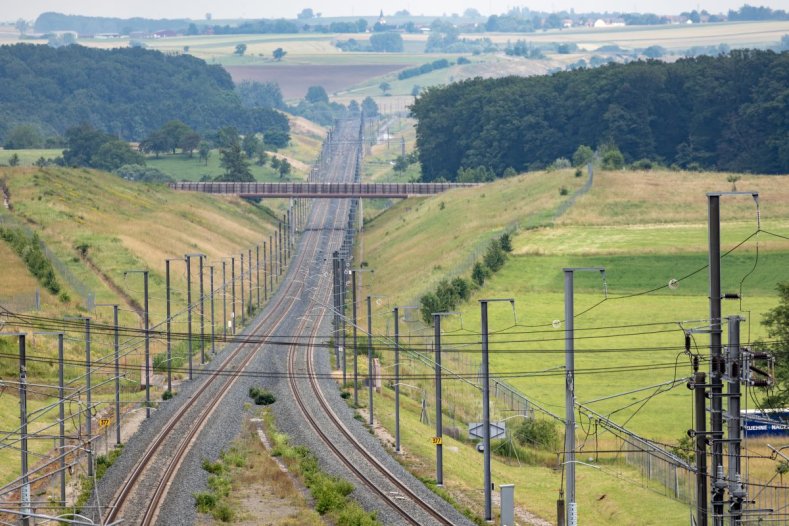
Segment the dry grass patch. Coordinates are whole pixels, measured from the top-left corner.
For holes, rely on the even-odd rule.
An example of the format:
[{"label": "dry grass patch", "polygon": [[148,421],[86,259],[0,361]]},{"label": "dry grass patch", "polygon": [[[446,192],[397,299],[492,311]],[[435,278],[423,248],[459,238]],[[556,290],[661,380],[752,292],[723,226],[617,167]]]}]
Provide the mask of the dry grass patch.
[{"label": "dry grass patch", "polygon": [[[576,205],[557,222],[561,225],[606,225],[682,223],[707,224],[707,192],[729,192],[733,185],[726,180],[728,173],[655,171],[645,172],[621,171],[617,172],[597,171],[593,187],[587,195],[577,201]],[[759,191],[762,218],[789,217],[789,176],[763,176],[745,175],[737,184],[738,191]],[[723,221],[750,220],[755,224],[756,213],[753,200],[745,196],[724,198],[721,209],[721,216]]]}]

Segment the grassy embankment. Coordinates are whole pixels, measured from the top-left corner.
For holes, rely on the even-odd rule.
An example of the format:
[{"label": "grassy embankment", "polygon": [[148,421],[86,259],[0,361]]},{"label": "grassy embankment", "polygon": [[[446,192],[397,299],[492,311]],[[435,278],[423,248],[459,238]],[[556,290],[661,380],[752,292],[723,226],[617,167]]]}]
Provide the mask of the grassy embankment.
[{"label": "grassy embankment", "polygon": [[[3,210],[3,214],[35,230],[76,278],[96,294],[96,304],[121,304],[121,325],[140,328],[140,318],[132,312],[134,303],[143,305],[142,276],[133,274],[123,277],[126,270],[150,269],[150,306],[152,323],[159,323],[165,318],[165,289],[164,258],[182,257],[186,253],[205,253],[208,257],[207,265],[215,265],[214,286],[221,287],[222,256],[236,255],[236,275],[240,252],[260,243],[276,230],[275,217],[281,217],[280,202],[270,201],[255,205],[234,197],[223,197],[173,192],[164,187],[129,183],[109,174],[88,170],[76,170],[53,167],[43,168],[0,168],[0,176],[8,186],[13,210]],[[59,280],[72,299],[65,304],[50,294],[42,293],[42,311],[38,315],[57,320],[67,315],[81,314],[92,317],[94,324],[112,324],[112,309],[101,307],[90,313],[84,310],[84,301],[59,274]],[[32,336],[28,339],[28,382],[53,385],[57,380],[57,361],[36,361],[32,357],[55,356],[54,337]],[[0,250],[3,259],[2,296],[32,291],[37,285],[18,257],[2,242]],[[120,360],[126,376],[122,383],[124,405],[139,402],[142,353],[141,341],[137,338],[123,348],[129,353]],[[171,267],[172,293],[172,313],[183,312],[186,302],[185,263],[174,260]],[[12,392],[0,398],[0,424],[7,430],[18,426],[18,401]],[[106,330],[94,329],[92,340],[92,359],[98,361],[111,356],[112,337]],[[0,465],[4,466],[0,484],[12,479],[17,469],[18,455],[11,447],[0,450]],[[69,332],[66,342],[66,358],[77,363],[84,358],[82,334],[76,330]],[[33,411],[53,401],[53,390],[43,389],[31,394],[29,410]],[[4,379],[15,379],[18,373],[16,359],[0,360],[0,373]],[[110,408],[104,402],[112,399],[111,385],[106,385],[93,394],[100,412]],[[174,345],[174,368],[185,364],[186,342]],[[193,301],[197,301],[199,275],[197,259],[192,261]],[[216,332],[222,333],[222,294],[216,296]],[[34,453],[48,452],[52,440],[32,441],[31,448]],[[31,431],[39,430],[57,416],[55,410],[31,425]],[[103,368],[94,372],[93,384],[97,385],[111,376],[111,370]],[[3,353],[16,354],[16,343],[8,338],[0,338]],[[67,381],[80,377],[84,368],[74,364],[66,368]],[[153,339],[151,351],[154,356],[164,353],[164,339]],[[185,316],[181,314],[173,323],[173,332],[186,332]],[[154,389],[152,397],[160,400],[161,389]],[[199,317],[195,317],[193,331],[199,331]],[[14,324],[7,324],[3,331],[14,331]],[[206,267],[205,289],[208,294],[208,271]],[[206,332],[210,334],[210,317],[206,324]],[[68,420],[70,426],[76,425],[76,418]],[[79,408],[75,405],[68,410],[73,413]]]},{"label": "grassy embankment", "polygon": [[[513,253],[505,266],[462,306],[463,328],[452,318],[445,319],[446,341],[476,342],[479,325],[478,298],[516,297],[519,325],[515,327],[510,307],[491,305],[490,330],[510,333],[491,336],[493,373],[514,373],[511,383],[555,413],[563,415],[564,379],[563,330],[552,328],[551,321],[563,319],[562,267],[606,265],[609,299],[576,320],[580,338],[576,343],[576,369],[641,365],[646,371],[579,373],[576,378],[577,399],[583,402],[689,375],[688,359],[682,356],[683,336],[676,321],[708,318],[706,270],[682,281],[678,290],[618,298],[665,285],[669,279],[682,277],[706,265],[706,191],[730,190],[725,174],[598,172],[593,190],[553,225],[546,212],[559,202],[559,186],[573,187],[581,182],[568,172],[528,174],[473,190],[461,190],[429,198],[403,201],[368,224],[363,238],[364,260],[376,271],[364,293],[387,295],[389,305],[413,304],[443,276],[469,273],[469,254],[508,225],[518,224]],[[606,469],[616,471],[619,481],[604,469],[578,470],[586,480],[579,497],[582,512],[592,523],[679,523],[688,519],[686,508],[623,481],[640,477],[630,468],[615,464]],[[640,434],[664,442],[676,442],[691,425],[690,394],[682,385],[641,405],[654,389],[590,405]],[[765,311],[775,305],[774,285],[788,276],[789,242],[759,234],[759,262],[742,284],[742,312],[738,301],[724,303],[724,315],[744,314],[743,339],[765,336],[759,321]],[[493,477],[500,483],[516,481],[529,510],[551,519],[560,474],[539,466],[514,471],[496,462]],[[746,176],[737,187],[761,192],[761,228],[785,234],[789,229],[786,178]],[[756,230],[756,211],[750,197],[724,198],[722,207],[724,252]],[[479,420],[479,394],[457,381],[445,380],[445,399],[450,412],[465,421]],[[723,260],[724,291],[738,292],[740,280],[755,266],[755,238]],[[604,300],[599,274],[579,274],[576,279],[576,314]],[[448,457],[459,464],[457,473],[448,477],[450,488],[479,487],[480,470],[462,468],[470,461],[467,446],[459,446],[458,453]],[[429,445],[430,427],[411,421],[405,444],[429,466],[433,453]],[[477,361],[478,345],[471,344],[471,352],[446,353],[450,367]],[[378,413],[391,432],[391,395],[385,389]],[[383,333],[390,309],[381,307],[374,315],[378,333]],[[776,467],[767,462],[751,475],[767,481]],[[639,515],[630,515],[628,502],[637,497],[644,504]],[[405,380],[432,393],[432,381]],[[706,338],[697,334],[698,352],[705,357]],[[599,445],[616,444],[608,435],[602,434]],[[392,362],[391,352],[383,351],[384,367]],[[623,329],[589,330],[622,325],[640,325]],[[553,374],[525,375],[553,368]],[[425,368],[409,371],[429,375]],[[492,418],[507,417],[499,410]],[[586,450],[596,448],[587,441]]]}]

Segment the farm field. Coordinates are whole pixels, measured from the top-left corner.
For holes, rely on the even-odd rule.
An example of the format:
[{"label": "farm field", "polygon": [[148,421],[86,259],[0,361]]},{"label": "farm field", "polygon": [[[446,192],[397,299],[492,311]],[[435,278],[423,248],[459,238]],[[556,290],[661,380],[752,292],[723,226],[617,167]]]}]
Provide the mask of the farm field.
[{"label": "farm field", "polygon": [[375,64],[343,65],[262,65],[240,66],[225,66],[236,83],[243,81],[276,82],[281,88],[284,99],[296,99],[303,98],[310,86],[322,85],[329,93],[346,90],[371,78],[377,78],[397,70],[402,69],[403,65],[397,64],[385,65]]},{"label": "farm field", "polygon": [[[369,34],[208,35],[187,36],[144,40],[149,48],[171,53],[187,52],[210,63],[224,65],[236,80],[277,81],[287,99],[294,100],[303,97],[309,85],[323,85],[340,103],[373,95],[380,104],[382,98],[378,85],[385,81],[392,85],[391,95],[409,95],[415,85],[423,88],[468,78],[542,74],[584,59],[588,61],[601,46],[618,46],[626,52],[659,45],[669,52],[668,60],[694,46],[718,46],[723,44],[731,48],[776,46],[783,35],[789,33],[789,21],[766,21],[684,25],[638,26],[596,28],[575,28],[527,33],[481,33],[461,34],[460,38],[472,39],[487,38],[500,45],[521,40],[537,45],[565,43],[578,45],[580,51],[569,54],[546,53],[546,59],[533,60],[506,56],[502,53],[466,56],[472,60],[472,64],[444,69],[402,81],[396,79],[396,71],[442,58],[453,61],[462,54],[424,54],[427,36],[422,34],[404,34],[404,53],[386,53],[343,52],[333,45],[333,41],[353,38],[360,41],[369,40]],[[129,46],[129,39],[87,39],[79,39],[80,45],[103,48]],[[19,41],[18,33],[10,26],[0,27],[0,43],[14,43]],[[280,62],[272,59],[272,51],[281,47],[288,53]],[[234,53],[237,44],[245,44],[248,48],[242,57]],[[42,40],[24,40],[35,43],[46,43]]]},{"label": "farm field", "polygon": [[670,51],[685,50],[694,46],[716,46],[722,43],[734,48],[771,46],[780,41],[781,36],[789,31],[789,21],[765,21],[763,22],[733,22],[709,24],[686,24],[651,26],[635,26],[596,28],[574,28],[525,34],[500,33],[488,35],[494,42],[499,43],[521,39],[536,43],[546,43],[557,42],[574,43],[590,52],[601,46],[614,44],[627,49],[645,48],[654,45],[662,46]]}]

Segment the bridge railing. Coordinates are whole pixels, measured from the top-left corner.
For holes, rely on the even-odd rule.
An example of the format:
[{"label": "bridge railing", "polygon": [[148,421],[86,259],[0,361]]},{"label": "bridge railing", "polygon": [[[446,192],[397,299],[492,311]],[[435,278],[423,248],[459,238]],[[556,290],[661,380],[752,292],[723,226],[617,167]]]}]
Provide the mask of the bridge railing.
[{"label": "bridge railing", "polygon": [[415,195],[431,195],[457,188],[477,187],[479,183],[365,183],[357,182],[347,183],[329,182],[323,183],[313,182],[178,182],[169,184],[171,188],[181,191],[191,191],[218,194],[228,194],[252,196],[290,196],[363,197],[405,197]]}]

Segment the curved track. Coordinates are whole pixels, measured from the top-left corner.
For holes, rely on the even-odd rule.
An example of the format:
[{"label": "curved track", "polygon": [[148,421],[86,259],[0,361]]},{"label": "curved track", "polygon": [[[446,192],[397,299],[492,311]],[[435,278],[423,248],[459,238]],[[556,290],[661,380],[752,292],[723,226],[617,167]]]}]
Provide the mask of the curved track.
[{"label": "curved track", "polygon": [[[369,445],[363,445],[349,427],[332,408],[318,380],[322,374],[315,369],[313,345],[304,345],[305,338],[296,337],[301,343],[289,347],[287,359],[287,374],[291,391],[299,413],[332,454],[375,499],[366,501],[373,507],[390,509],[400,518],[399,523],[418,524],[458,524],[467,522],[458,514],[446,514],[435,510],[430,501],[437,498],[426,490],[414,491],[410,485],[419,484],[412,476],[405,483],[386,463],[369,452]],[[122,519],[124,524],[156,524],[162,503],[185,458],[212,414],[239,377],[233,373],[226,376],[222,372],[243,371],[266,343],[245,343],[241,342],[224,360],[214,373],[206,377],[150,442],[139,460],[115,493],[106,522]],[[341,245],[349,209],[349,200],[319,200],[314,204],[289,273],[291,279],[285,281],[272,302],[259,317],[250,333],[259,335],[284,333],[310,337],[308,342],[313,343],[326,336],[320,334],[330,297],[328,282],[329,254]],[[330,149],[331,156],[323,180],[327,182],[352,181],[357,157],[359,122],[344,122],[333,136],[338,141]],[[356,432],[366,436],[366,430],[360,427]]]}]

